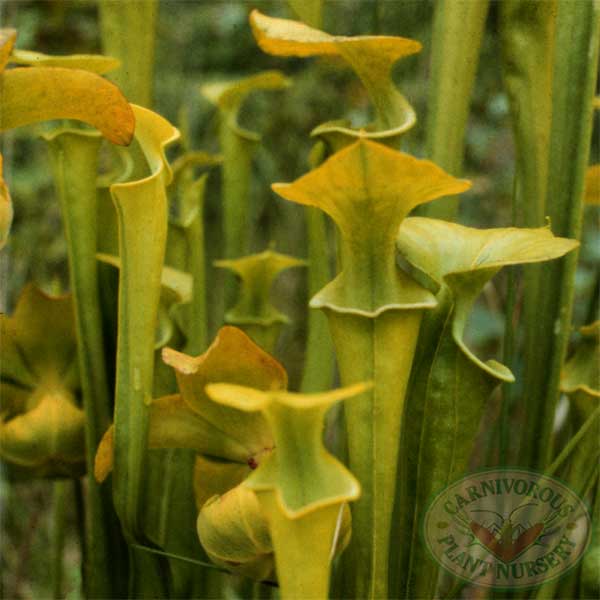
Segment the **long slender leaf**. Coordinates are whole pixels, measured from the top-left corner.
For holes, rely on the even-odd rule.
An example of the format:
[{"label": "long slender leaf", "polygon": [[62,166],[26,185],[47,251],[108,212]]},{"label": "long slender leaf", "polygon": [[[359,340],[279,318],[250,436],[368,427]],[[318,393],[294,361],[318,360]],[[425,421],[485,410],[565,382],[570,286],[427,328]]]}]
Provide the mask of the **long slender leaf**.
[{"label": "long slender leaf", "polygon": [[[453,175],[460,176],[464,157],[465,136],[471,96],[479,59],[479,55],[489,3],[488,0],[438,0],[435,5],[435,13],[432,38],[431,74],[429,88],[429,114],[427,126],[427,155],[435,163]],[[459,201],[455,198],[437,201],[422,208],[422,213],[427,216],[451,220],[456,214]]]},{"label": "long slender leaf", "polygon": [[[600,40],[600,5],[596,2],[574,2],[559,0],[556,21],[556,44],[553,59],[552,100],[552,118],[550,131],[545,210],[550,219],[553,231],[559,235],[578,239],[581,233],[585,173],[588,160],[592,121],[594,91],[597,75]],[[525,402],[527,406],[522,454],[522,462],[541,467],[549,463],[552,451],[552,430],[555,410],[559,395],[560,375],[569,336],[574,290],[574,280],[577,256],[573,254],[541,271],[534,294],[527,300],[535,306],[535,317],[528,322],[524,383]]]}]

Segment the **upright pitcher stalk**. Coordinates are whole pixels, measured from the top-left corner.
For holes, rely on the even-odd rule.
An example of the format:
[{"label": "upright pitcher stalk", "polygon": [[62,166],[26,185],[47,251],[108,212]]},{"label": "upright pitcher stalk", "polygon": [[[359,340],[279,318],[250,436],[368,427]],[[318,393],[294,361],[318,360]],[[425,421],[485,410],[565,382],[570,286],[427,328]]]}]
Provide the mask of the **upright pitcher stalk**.
[{"label": "upright pitcher stalk", "polygon": [[[43,137],[49,143],[56,186],[60,199],[68,249],[70,281],[73,292],[78,344],[77,348],[85,414],[86,460],[89,474],[93,469],[95,449],[110,420],[110,399],[107,381],[96,263],[96,181],[98,154],[102,138],[95,132],[75,130],[59,130]],[[102,490],[91,476],[88,480],[87,508],[92,516],[87,537],[88,557],[86,564],[86,591],[93,598],[117,592],[111,586],[110,557],[116,549],[110,546],[111,529],[118,525],[110,503],[109,489]]]},{"label": "upright pitcher stalk", "polygon": [[[410,467],[402,480],[407,493],[402,496],[403,510],[413,513],[413,525],[405,524],[402,534],[410,541],[410,559],[405,572],[406,598],[433,598],[438,594],[437,581],[438,566],[419,537],[419,527],[430,499],[466,471],[475,448],[478,429],[488,400],[493,390],[500,382],[514,382],[514,376],[507,367],[493,360],[483,362],[469,350],[464,340],[464,331],[472,306],[485,285],[503,266],[544,261],[559,257],[577,247],[577,241],[554,237],[548,228],[530,229],[505,228],[477,229],[433,219],[411,217],[404,220],[398,235],[398,249],[407,261],[440,285],[438,296],[439,307],[433,317],[444,321],[438,325],[427,319],[428,330],[437,329],[435,344],[422,339],[411,377],[405,433],[411,428],[411,432],[402,440],[405,460]],[[420,432],[420,440],[414,439],[412,429]],[[423,344],[429,351],[423,354]]]},{"label": "upright pitcher stalk", "polygon": [[350,465],[360,482],[364,493],[353,509],[353,537],[349,550],[351,563],[343,591],[345,597],[387,598],[389,536],[395,492],[398,445],[402,419],[404,396],[423,310],[435,307],[435,298],[396,266],[394,240],[401,222],[414,207],[443,195],[459,193],[469,187],[468,182],[455,179],[428,161],[422,161],[367,140],[360,140],[334,155],[319,167],[291,184],[276,184],[273,189],[286,199],[307,205],[318,206],[332,217],[340,230],[342,272],[311,300],[311,306],[323,309],[328,316],[343,385],[373,379],[375,387],[365,392],[345,409]]},{"label": "upright pitcher stalk", "polygon": [[[223,216],[224,258],[229,259],[238,258],[248,252],[250,227],[249,222],[249,202],[252,168],[252,162],[261,138],[259,134],[240,126],[238,120],[239,112],[248,95],[253,91],[283,89],[289,85],[289,81],[278,71],[266,71],[252,76],[230,81],[224,81],[203,85],[200,90],[203,96],[219,108],[219,142],[223,156],[222,176],[223,194]],[[232,278],[226,280],[225,301],[229,305],[233,298]]]},{"label": "upright pitcher stalk", "polygon": [[171,173],[164,154],[164,146],[178,137],[177,130],[156,114],[140,107],[134,107],[137,122],[136,137],[153,173],[141,180],[110,186],[117,213],[119,228],[119,245],[121,266],[119,280],[119,312],[114,424],[115,453],[114,502],[126,536],[130,540],[143,537],[142,504],[149,410],[148,403],[152,397],[155,328],[159,304],[162,266],[166,242],[167,210],[165,186],[170,181]]},{"label": "upright pitcher stalk", "polygon": [[207,394],[216,402],[248,412],[260,411],[268,423],[275,443],[275,448],[241,485],[254,492],[267,522],[275,557],[277,575],[282,600],[294,600],[298,599],[325,600],[328,596],[331,560],[343,534],[346,503],[356,499],[360,493],[360,487],[354,476],[325,449],[322,439],[323,423],[326,412],[336,402],[353,397],[370,387],[370,383],[359,383],[353,386],[316,394],[294,394],[281,391],[263,391],[227,384],[211,384],[206,387]]}]

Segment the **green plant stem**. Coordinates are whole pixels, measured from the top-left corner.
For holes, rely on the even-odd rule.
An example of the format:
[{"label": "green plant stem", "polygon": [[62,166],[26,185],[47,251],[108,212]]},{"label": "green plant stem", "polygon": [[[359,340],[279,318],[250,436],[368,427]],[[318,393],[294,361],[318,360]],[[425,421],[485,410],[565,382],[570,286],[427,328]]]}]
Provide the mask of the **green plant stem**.
[{"label": "green plant stem", "polygon": [[[572,491],[584,498],[590,484],[598,472],[598,460],[600,456],[600,446],[598,442],[600,430],[599,426],[600,408],[599,406],[587,418],[573,437],[548,469],[549,474],[560,474],[561,480],[565,481]],[[576,582],[574,577],[575,573],[571,572],[568,577],[549,581],[538,588],[533,597],[537,600],[551,600],[558,597],[574,597],[573,588]]]},{"label": "green plant stem", "polygon": [[600,559],[600,475],[596,475],[595,489],[592,507],[592,540],[590,546],[583,559],[580,573],[579,584],[579,599],[600,597],[600,579],[598,576],[598,562]]},{"label": "green plant stem", "polygon": [[161,285],[160,280],[165,249],[167,222],[167,202],[162,178],[147,178],[133,187],[113,186],[113,198],[117,211],[119,227],[119,243],[121,267],[119,273],[119,307],[115,405],[115,462],[113,478],[115,506],[128,541],[143,540],[143,495],[147,455],[148,403],[152,398],[155,328],[157,319]]},{"label": "green plant stem", "polygon": [[[556,43],[556,24],[557,0],[538,2],[531,0],[508,0],[500,5],[500,25],[504,81],[511,106],[516,147],[516,177],[518,198],[522,199],[517,206],[517,218],[522,219],[525,226],[536,227],[544,225],[548,167],[549,138],[552,116],[552,59]],[[534,267],[527,267],[524,273],[533,272]]]},{"label": "green plant stem", "polygon": [[[515,334],[514,315],[516,304],[516,299],[517,283],[514,271],[511,269],[507,275],[507,295],[505,313],[505,330],[503,344],[503,363],[507,365],[512,370],[514,366]],[[498,465],[503,466],[510,464],[509,452],[510,446],[510,425],[511,409],[515,394],[514,389],[515,383],[504,383],[502,387],[502,396],[499,420],[499,446]]]},{"label": "green plant stem", "polygon": [[[254,151],[259,139],[245,134],[229,122],[230,116],[222,114],[219,130],[219,136],[221,151],[224,157],[222,169],[223,193],[223,213],[224,257],[228,259],[238,258],[247,254],[249,245],[249,203],[252,162]],[[234,300],[235,289],[233,276],[228,276],[225,281],[225,306],[231,306]]]},{"label": "green plant stem", "polygon": [[[544,224],[548,170],[549,139],[552,116],[552,59],[556,44],[556,25],[557,1],[537,2],[530,0],[508,0],[500,5],[500,25],[504,80],[511,107],[516,148],[516,189],[513,195],[513,224],[537,227]],[[529,265],[523,267],[524,293],[523,312],[527,338],[533,343],[532,333],[539,316],[537,301],[540,271],[547,266]],[[501,455],[506,457],[507,423],[503,412],[501,424]],[[502,393],[505,399],[515,394],[514,388],[509,391],[505,385]],[[529,388],[524,386],[525,403],[530,401]],[[547,331],[552,328],[546,323],[543,328]],[[535,427],[533,419],[526,427]],[[525,360],[526,364],[533,357],[527,356]],[[507,328],[509,315],[507,306]],[[526,444],[531,445],[531,438]]]},{"label": "green plant stem", "polygon": [[[503,345],[503,363],[514,372],[515,366],[516,331],[515,314],[518,284],[514,266],[507,271],[507,291],[504,314],[505,318],[505,323]],[[512,383],[504,383],[502,387],[502,396],[499,421],[498,464],[504,466],[510,465],[513,457],[509,458],[510,439],[510,424],[511,410],[516,396],[515,391],[516,386]],[[515,175],[513,182],[513,191],[511,199],[511,223],[512,227],[517,227],[517,215],[522,203],[518,188],[518,179]]]},{"label": "green plant stem", "polygon": [[[600,5],[596,3],[559,0],[556,21],[556,44],[553,64],[552,95],[552,118],[549,141],[548,176],[546,211],[556,235],[580,239],[583,205],[584,178],[588,160],[592,125],[593,99],[598,67],[598,51],[600,44]],[[573,252],[568,256],[544,267],[538,274],[535,298],[529,297],[527,302],[534,302],[536,316],[528,324],[524,382],[527,405],[522,454],[522,463],[541,468],[549,463],[552,450],[552,432],[555,410],[559,395],[560,374],[570,333],[577,253]]]},{"label": "green plant stem", "polygon": [[176,222],[171,224],[171,232],[177,234],[173,237],[174,243],[169,239],[167,253],[172,257],[171,264],[177,269],[190,273],[193,283],[191,304],[185,314],[185,324],[186,344],[183,352],[196,356],[205,350],[208,342],[207,325],[205,246],[204,217],[204,202],[206,182],[208,174],[204,174],[198,179],[194,181],[190,178],[180,184],[183,188],[180,199],[180,217]]},{"label": "green plant stem", "polygon": [[185,349],[186,353],[196,355],[204,351],[208,345],[207,322],[206,291],[205,245],[204,224],[204,190],[207,176],[203,176],[201,187],[195,191],[197,198],[198,213],[186,229],[185,233],[189,254],[189,271],[193,279],[192,304],[190,318],[188,324],[188,339]]},{"label": "green plant stem", "polygon": [[161,598],[168,598],[171,585],[171,580],[168,560],[164,557],[138,550],[138,546],[132,545],[128,546],[130,571],[128,594],[127,598],[146,598],[150,599]]},{"label": "green plant stem", "polygon": [[[306,354],[301,387],[303,392],[312,392],[329,390],[333,381],[334,369],[333,346],[327,323],[326,317],[319,311],[309,310],[308,316]],[[331,275],[328,260],[329,254],[328,249],[325,218],[322,212],[312,207],[304,208],[307,227],[308,259],[308,287],[309,297],[313,296],[330,281]]]},{"label": "green plant stem", "polygon": [[[431,357],[435,355],[436,349],[451,307],[451,297],[447,288],[443,288],[437,296],[438,306],[433,310],[426,312],[422,321],[408,388],[406,406],[401,437],[401,448],[398,474],[397,495],[392,533],[393,539],[411,540],[415,516],[417,489],[417,477],[419,465],[419,455],[425,410],[426,375],[431,365]],[[403,598],[408,584],[409,564],[411,549],[409,542],[392,546],[390,557],[392,567],[391,571],[390,596]]]},{"label": "green plant stem", "polygon": [[[465,134],[472,90],[475,78],[489,4],[488,0],[438,0],[435,4],[435,15],[432,39],[431,75],[429,89],[429,120],[427,126],[427,155],[435,163],[451,174],[457,176],[461,174],[464,155]],[[453,220],[458,208],[458,196],[435,201],[420,209],[421,214],[432,217]]]},{"label": "green plant stem", "polygon": [[[203,556],[195,529],[191,526],[197,517],[192,480],[195,456],[193,452],[180,449],[154,451],[150,453],[148,464],[149,473],[145,498],[146,516],[145,532],[147,536],[158,547],[178,556]],[[172,559],[159,561],[156,554],[155,565],[169,563],[169,591],[170,597],[184,598],[188,596],[193,583],[194,578],[202,579],[202,570]],[[152,559],[147,562],[152,567]]]},{"label": "green plant stem", "polygon": [[557,473],[581,442],[589,433],[592,427],[597,426],[597,421],[600,416],[600,407],[597,407],[585,421],[575,435],[571,439],[556,458],[545,471],[547,475],[551,476]]},{"label": "green plant stem", "polygon": [[150,108],[152,107],[153,91],[153,80],[155,45],[155,32],[159,5],[158,0],[136,0],[132,2],[124,2],[120,0],[98,0],[99,4],[103,51],[108,55],[119,59],[123,64],[112,78],[129,101]]},{"label": "green plant stem", "polygon": [[348,550],[343,596],[359,598],[388,598],[388,563],[398,455],[398,444],[402,423],[404,398],[420,323],[422,310],[388,310],[374,318],[326,310],[336,351],[342,384],[347,385],[363,381],[374,381],[375,387],[348,402],[344,408],[348,440],[350,469],[361,483],[362,495],[352,508],[353,534]]},{"label": "green plant stem", "polygon": [[452,334],[453,311],[450,311],[433,356],[429,357],[424,373],[417,375],[416,386],[411,390],[413,399],[424,403],[424,412],[419,451],[414,517],[408,578],[407,598],[429,598],[435,596],[439,566],[433,561],[420,537],[420,527],[429,498],[466,472],[474,448],[480,421],[491,393],[500,381],[471,361],[457,344]]},{"label": "green plant stem", "polygon": [[[136,134],[139,152],[134,157],[146,170],[141,179],[111,185],[110,190],[117,215],[120,269],[119,277],[113,460],[113,500],[127,543],[148,543],[154,523],[149,522],[151,503],[145,500],[156,491],[148,488],[149,461],[147,447],[149,420],[149,405],[153,397],[155,346],[155,334],[158,321],[162,276],[167,234],[167,206],[166,187],[173,178],[164,154],[166,145],[178,139],[179,132],[157,114],[138,106],[133,106],[136,119]],[[168,561],[138,551],[129,546],[129,597],[165,596],[171,583]]]},{"label": "green plant stem", "polygon": [[338,516],[342,507],[338,504],[326,506],[295,519],[288,518],[278,506],[278,499],[273,491],[258,493],[259,501],[269,516],[269,531],[273,542],[280,593],[282,600],[298,600],[303,599],[326,600],[329,594],[330,562],[332,547]]},{"label": "green plant stem", "polygon": [[65,533],[65,522],[67,506],[67,489],[69,482],[64,480],[58,480],[53,483],[52,533],[51,552],[52,561],[51,566],[52,596],[55,600],[63,599],[63,564]]},{"label": "green plant stem", "polygon": [[[549,138],[552,114],[552,58],[556,43],[556,23],[557,1],[537,2],[530,0],[509,0],[500,5],[500,26],[504,80],[511,107],[516,148],[515,190],[513,194],[513,224],[535,227],[544,225],[548,167]],[[524,291],[523,309],[526,338],[530,336],[539,317],[537,302],[539,283],[539,272],[547,266],[527,265],[523,267]],[[500,456],[506,458],[508,429],[507,416],[503,409],[500,431]],[[503,389],[504,404],[508,407],[507,400],[516,392],[505,385]],[[508,319],[513,318],[507,305],[507,335],[510,327]],[[529,401],[529,388],[524,386],[525,402]],[[508,338],[505,347],[508,351]]]},{"label": "green plant stem", "polygon": [[[99,302],[96,257],[96,178],[98,153],[101,142],[99,135],[89,132],[64,130],[46,136],[50,149],[55,179],[60,201],[67,242],[70,282],[74,302],[78,344],[78,360],[85,415],[86,461],[88,474],[93,472],[95,450],[103,433],[110,423],[110,400],[106,375],[101,313]],[[115,531],[116,524],[109,491],[101,489],[94,478],[89,477],[86,499],[86,509],[89,518],[86,544],[88,560],[85,571],[85,586],[88,597],[106,597],[112,595],[110,561],[116,550],[111,548],[110,534]]]}]

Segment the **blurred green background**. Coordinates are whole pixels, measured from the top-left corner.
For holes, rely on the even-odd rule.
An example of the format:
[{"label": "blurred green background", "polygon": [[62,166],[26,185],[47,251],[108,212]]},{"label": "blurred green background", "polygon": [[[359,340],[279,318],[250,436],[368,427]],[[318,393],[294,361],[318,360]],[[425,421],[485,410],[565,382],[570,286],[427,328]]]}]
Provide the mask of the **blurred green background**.
[{"label": "blurred green background", "polygon": [[[279,59],[261,53],[254,41],[248,23],[248,12],[255,7],[272,16],[293,17],[284,0],[268,1],[160,0],[155,71],[155,110],[177,125],[187,118],[193,148],[218,152],[215,108],[199,95],[199,85],[216,79],[233,78],[276,67],[293,79],[293,86],[284,92],[254,93],[243,108],[241,122],[264,136],[255,162],[252,195],[252,249],[259,252],[272,240],[278,251],[306,257],[303,209],[275,197],[269,186],[274,181],[290,181],[307,171],[307,157],[312,144],[309,133],[320,122],[345,116],[357,124],[370,122],[370,106],[364,90],[352,72],[338,63],[324,60]],[[39,129],[32,127],[5,134],[2,141],[6,172],[15,207],[15,218],[9,245],[0,255],[0,309],[10,312],[23,285],[31,279],[49,291],[68,290],[65,242],[46,149],[38,137]],[[496,2],[492,2],[473,96],[467,133],[464,175],[474,182],[472,190],[461,199],[459,222],[482,227],[510,225],[514,156],[508,101],[502,83]],[[423,52],[398,64],[394,77],[418,114],[419,124],[407,135],[406,150],[423,157],[427,110],[429,54],[434,2],[430,0],[326,0],[324,30],[338,35],[387,34],[415,38],[424,44]],[[50,483],[8,485],[4,477],[0,486],[1,533],[0,544],[2,598],[45,598],[49,596],[49,539],[52,525]],[[57,54],[101,52],[96,2],[88,0],[4,1],[0,3],[0,24],[18,29],[17,47]],[[274,291],[275,304],[293,318],[283,335],[277,354],[291,373],[292,388],[299,380],[305,336],[307,294],[305,269],[293,269],[279,278]],[[503,329],[504,275],[488,286],[474,311],[468,331],[470,343],[485,357],[498,356]],[[576,322],[581,324],[594,282],[594,264],[600,257],[594,214],[586,223],[586,239],[577,281]],[[206,197],[207,263],[221,256],[219,172],[212,171]],[[67,550],[69,598],[79,597],[79,551],[74,534],[77,515],[72,514]],[[222,275],[211,267],[208,279],[219,284]],[[213,319],[211,331],[220,325]]]}]

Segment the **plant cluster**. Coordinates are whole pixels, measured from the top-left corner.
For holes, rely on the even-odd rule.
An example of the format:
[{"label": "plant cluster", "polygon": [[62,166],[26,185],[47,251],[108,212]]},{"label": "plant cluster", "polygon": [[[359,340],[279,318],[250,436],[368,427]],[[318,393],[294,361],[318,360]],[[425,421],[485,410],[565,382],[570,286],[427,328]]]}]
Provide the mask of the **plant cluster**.
[{"label": "plant cluster", "polygon": [[[373,106],[373,122],[359,127],[344,118],[319,124],[312,132],[311,170],[293,182],[272,184],[275,195],[304,208],[308,259],[278,253],[273,244],[258,253],[249,253],[252,165],[262,137],[240,122],[245,99],[257,90],[285,93],[294,81],[277,70],[202,85],[198,92],[215,106],[220,155],[194,149],[183,118],[179,129],[152,109],[152,74],[158,2],[99,1],[105,55],[52,56],[15,48],[16,31],[0,29],[0,129],[4,131],[43,121],[63,120],[45,134],[67,242],[70,294],[53,297],[27,284],[12,314],[0,316],[0,454],[12,479],[53,478],[58,499],[66,480],[87,481],[82,496],[83,589],[86,597],[280,597],[284,600],[337,598],[459,598],[468,584],[444,572],[428,552],[420,530],[431,498],[475,467],[515,464],[559,477],[592,505],[594,536],[584,560],[566,576],[527,592],[530,598],[589,598],[598,592],[600,407],[597,293],[573,351],[568,353],[576,266],[583,214],[600,200],[598,166],[588,168],[600,30],[600,8],[593,2],[505,0],[500,7],[507,93],[511,104],[518,155],[513,224],[484,230],[456,223],[456,197],[472,185],[461,176],[466,120],[488,2],[441,1],[436,9],[427,160],[406,152],[405,138],[418,116],[392,77],[395,64],[422,49],[417,40],[383,35],[341,36],[322,31],[322,1],[288,2],[300,20],[276,18],[252,9],[248,21],[260,50],[276,57],[317,58],[355,73]],[[287,318],[271,301],[272,286],[282,270],[308,269],[310,311],[301,389],[289,390],[286,370],[274,355]],[[514,270],[510,272],[503,362],[481,359],[464,336],[476,300],[502,268],[526,264],[522,300]],[[222,301],[207,303],[214,290],[206,260],[204,199],[209,171],[220,168],[223,256],[213,265],[224,270]],[[9,243],[13,209],[0,158],[0,244]],[[62,536],[54,546],[54,596],[62,597]],[[515,315],[524,314],[523,356],[519,361]],[[515,406],[524,411],[518,439],[510,437]],[[211,340],[208,323],[211,310],[221,327]],[[489,423],[490,408],[501,390],[500,413]],[[557,419],[559,400],[569,405],[568,417]],[[481,428],[494,431],[483,444]]]}]

